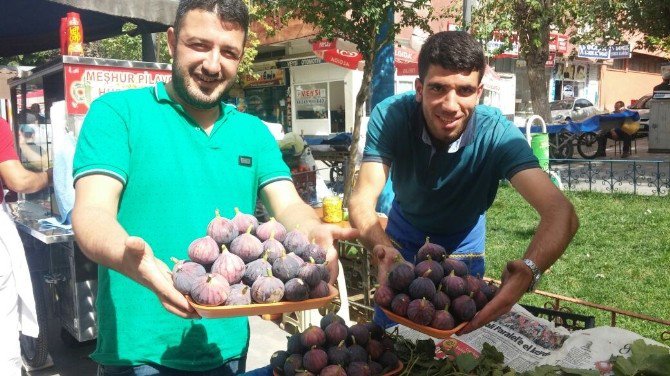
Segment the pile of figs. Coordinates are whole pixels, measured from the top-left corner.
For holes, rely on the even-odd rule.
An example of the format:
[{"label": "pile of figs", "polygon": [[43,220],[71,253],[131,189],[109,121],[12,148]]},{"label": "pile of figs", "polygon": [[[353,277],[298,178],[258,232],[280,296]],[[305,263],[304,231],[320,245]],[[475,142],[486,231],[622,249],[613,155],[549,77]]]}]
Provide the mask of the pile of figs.
[{"label": "pile of figs", "polygon": [[175,288],[183,294],[188,294],[198,304],[207,306],[234,305],[246,305],[254,303],[273,303],[281,301],[300,301],[328,296],[330,292],[328,281],[330,277],[326,264],[326,249],[309,241],[306,235],[298,229],[287,231],[283,225],[272,218],[268,222],[260,223],[253,215],[242,213],[236,208],[236,215],[231,219],[223,218],[217,210],[214,217],[208,225],[205,236],[192,241],[188,248],[188,260],[172,259],[175,264],[172,270],[172,278]]},{"label": "pile of figs", "polygon": [[275,374],[283,376],[305,375],[336,376],[365,376],[384,375],[398,367],[399,359],[394,352],[394,340],[378,325],[371,322],[355,324],[349,327],[342,318],[333,313],[329,313],[321,319],[319,326],[311,326],[302,332],[288,337],[287,349],[275,352],[271,357],[270,364]]},{"label": "pile of figs", "polygon": [[448,257],[446,251],[442,246],[431,243],[427,237],[425,244],[419,249],[413,267],[400,256],[394,263],[389,272],[386,284],[380,286],[374,293],[374,301],[378,305],[417,324],[440,330],[451,330],[463,322],[469,321],[493,298],[497,291],[497,286],[486,282],[480,278],[470,275],[467,265],[462,261]]}]

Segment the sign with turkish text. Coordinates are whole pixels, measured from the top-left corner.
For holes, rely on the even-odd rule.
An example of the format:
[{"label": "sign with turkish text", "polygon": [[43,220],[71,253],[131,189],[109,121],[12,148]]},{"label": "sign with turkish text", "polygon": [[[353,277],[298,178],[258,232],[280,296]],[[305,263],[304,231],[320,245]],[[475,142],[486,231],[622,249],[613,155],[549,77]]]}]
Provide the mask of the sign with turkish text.
[{"label": "sign with turkish text", "polygon": [[615,59],[630,58],[631,52],[630,45],[626,44],[621,45],[604,46],[598,45],[579,45],[577,57],[600,59]]},{"label": "sign with turkish text", "polygon": [[568,49],[568,35],[564,34],[554,33],[550,33],[549,48],[550,52],[562,53],[566,53]]},{"label": "sign with turkish text", "polygon": [[296,99],[295,101],[297,105],[322,105],[326,103],[327,93],[326,89],[318,88],[311,88],[307,89],[298,88],[296,91]]},{"label": "sign with turkish text", "polygon": [[309,58],[299,59],[294,60],[282,61],[278,61],[276,64],[278,68],[287,68],[291,67],[311,65],[320,64],[324,62],[321,58],[317,57],[313,57]]},{"label": "sign with turkish text", "polygon": [[397,75],[418,75],[418,52],[414,50],[409,48],[396,46],[394,49],[394,66],[395,66]]},{"label": "sign with turkish text", "polygon": [[255,87],[286,86],[286,81],[284,71],[284,69],[267,69],[257,72],[259,78],[256,78],[251,75],[245,75],[243,78],[243,86],[246,88]]},{"label": "sign with turkish text", "polygon": [[85,115],[92,101],[104,94],[110,92],[142,87],[153,85],[158,82],[168,82],[171,78],[171,71],[167,70],[112,67],[76,64],[65,64],[64,68],[65,76],[65,97],[67,105],[67,113],[71,115]]}]

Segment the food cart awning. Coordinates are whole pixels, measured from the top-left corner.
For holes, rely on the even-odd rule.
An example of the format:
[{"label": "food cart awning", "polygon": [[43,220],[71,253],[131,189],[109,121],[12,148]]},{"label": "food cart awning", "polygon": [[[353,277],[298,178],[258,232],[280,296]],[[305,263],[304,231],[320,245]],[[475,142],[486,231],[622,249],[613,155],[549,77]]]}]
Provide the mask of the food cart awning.
[{"label": "food cart awning", "polygon": [[0,57],[12,56],[46,50],[59,48],[60,44],[59,34],[61,17],[65,17],[67,12],[79,12],[82,23],[86,42],[103,39],[121,34],[123,24],[127,22],[135,23],[143,33],[164,31],[172,24],[178,3],[178,0],[145,0],[141,1],[131,0],[22,0],[3,2],[0,18]]}]

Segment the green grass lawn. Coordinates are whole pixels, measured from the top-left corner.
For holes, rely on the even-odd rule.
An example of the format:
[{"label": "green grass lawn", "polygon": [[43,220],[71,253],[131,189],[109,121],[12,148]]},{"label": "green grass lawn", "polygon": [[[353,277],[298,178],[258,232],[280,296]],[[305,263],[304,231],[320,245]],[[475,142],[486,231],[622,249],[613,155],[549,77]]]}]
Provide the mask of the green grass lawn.
[{"label": "green grass lawn", "polygon": [[[670,321],[670,197],[643,196],[579,192],[566,192],[576,209],[580,222],[580,229],[564,254],[545,275],[539,287],[540,290],[585,300],[590,302],[635,312]],[[539,217],[532,207],[510,186],[503,186],[488,213],[487,252],[487,276],[498,280],[506,261],[522,257],[539,221]],[[617,327],[628,329],[649,338],[660,341],[661,332],[670,331],[670,327],[617,314]],[[577,313],[596,317],[596,326],[610,326],[610,313],[596,309],[568,303],[560,303]],[[527,294],[520,303],[541,306],[551,299],[533,294]]]}]

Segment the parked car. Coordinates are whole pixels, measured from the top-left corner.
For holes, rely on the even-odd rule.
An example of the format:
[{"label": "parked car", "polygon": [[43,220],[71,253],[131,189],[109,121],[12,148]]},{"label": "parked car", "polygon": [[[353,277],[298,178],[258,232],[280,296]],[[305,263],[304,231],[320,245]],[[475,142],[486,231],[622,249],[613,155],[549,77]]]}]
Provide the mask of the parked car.
[{"label": "parked car", "polygon": [[598,110],[591,102],[586,99],[580,98],[570,98],[561,100],[553,101],[549,103],[552,119],[554,123],[562,123],[572,121],[578,122],[594,115],[602,113],[602,111]]},{"label": "parked car", "polygon": [[648,126],[650,113],[650,100],[652,97],[651,93],[647,95],[643,96],[639,99],[632,105],[628,109],[638,112],[640,116],[640,130],[648,130]]}]

